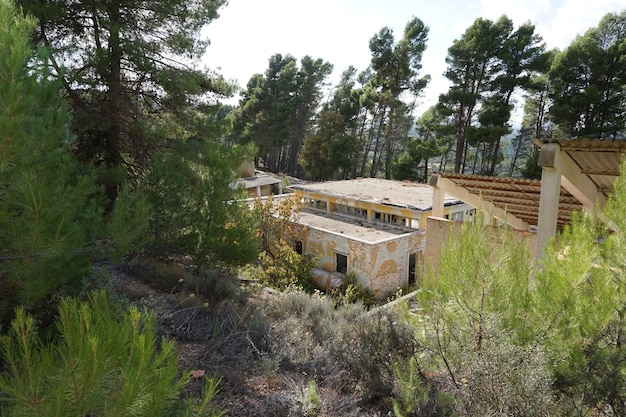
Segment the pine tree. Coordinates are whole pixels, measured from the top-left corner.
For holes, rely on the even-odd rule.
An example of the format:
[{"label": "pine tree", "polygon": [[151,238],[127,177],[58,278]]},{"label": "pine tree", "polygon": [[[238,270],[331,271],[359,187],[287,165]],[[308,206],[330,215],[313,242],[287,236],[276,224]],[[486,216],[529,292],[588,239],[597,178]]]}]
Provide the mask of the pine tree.
[{"label": "pine tree", "polygon": [[148,210],[144,200],[123,188],[120,197],[107,216],[103,215],[104,198],[101,190],[95,184],[95,177],[89,169],[76,161],[72,153],[73,138],[68,129],[70,122],[65,104],[58,96],[59,82],[49,71],[50,62],[44,49],[34,50],[28,39],[37,22],[32,18],[24,16],[11,1],[3,0],[0,4],[0,26],[7,29],[0,32],[0,109],[0,137],[2,142],[0,160],[0,324],[6,324],[18,304],[48,325],[55,310],[54,301],[64,294],[73,294],[81,288],[83,278],[87,276],[93,255],[105,256],[108,249],[114,249],[118,256],[135,246],[145,227]]},{"label": "pine tree", "polygon": [[623,212],[626,196],[626,164],[601,217],[579,212],[571,225],[563,230],[546,251],[540,269],[532,266],[529,251],[506,230],[492,231],[479,220],[450,230],[450,239],[440,254],[438,270],[425,283],[419,296],[420,316],[409,318],[419,330],[416,334],[421,351],[416,365],[422,374],[445,376],[454,387],[453,394],[463,399],[463,405],[469,415],[490,415],[497,410],[508,415],[538,415],[558,409],[558,414],[587,415],[601,410],[604,415],[624,415],[626,410],[626,353],[624,347],[626,324],[626,294],[624,290],[626,262],[624,255],[626,222]]},{"label": "pine tree", "polygon": [[584,35],[579,37],[567,48],[555,57],[550,72],[552,106],[549,111],[555,122],[566,135],[572,137],[612,139],[623,139],[626,135],[626,96],[625,92],[626,80],[625,50],[626,40],[626,11],[619,13],[609,13],[603,17],[596,28],[589,29]]},{"label": "pine tree", "polygon": [[190,372],[179,372],[174,342],[157,339],[155,317],[132,308],[127,312],[119,311],[103,290],[91,294],[87,303],[73,298],[62,299],[59,306],[58,332],[61,336],[55,343],[43,344],[33,317],[19,308],[7,335],[0,336],[0,355],[6,362],[6,367],[0,375],[0,414],[21,417],[53,417],[76,416],[108,417],[115,416],[206,416],[217,417],[224,415],[211,407],[210,403],[217,390],[217,381],[207,377],[206,390],[196,406],[191,400],[181,401],[181,391],[190,379]]},{"label": "pine tree", "polygon": [[120,191],[125,177],[136,178],[138,166],[142,166],[148,161],[151,151],[160,144],[163,132],[152,127],[161,123],[162,118],[168,117],[182,124],[189,131],[195,133],[203,131],[202,118],[197,116],[204,109],[213,105],[216,97],[231,94],[233,87],[219,76],[206,69],[198,69],[198,61],[210,42],[200,37],[201,28],[219,16],[217,12],[226,0],[181,1],[177,0],[143,1],[139,0],[108,1],[38,0],[18,0],[20,5],[39,20],[34,37],[49,49],[55,73],[62,81],[62,91],[73,114],[71,127],[77,138],[74,150],[81,160],[98,167],[98,182],[105,186],[110,207]]},{"label": "pine tree", "polygon": [[2,139],[0,172],[0,319],[5,323],[16,305],[24,305],[27,311],[44,311],[50,294],[68,292],[78,287],[89,266],[88,243],[96,238],[100,222],[99,196],[91,175],[84,172],[71,156],[67,111],[57,94],[58,85],[48,71],[45,51],[39,50],[34,53],[29,41],[30,34],[36,23],[34,19],[25,16],[9,1],[3,0],[0,4],[0,26],[7,29],[0,31],[0,73],[1,107],[6,110],[0,112],[0,135]]},{"label": "pine tree", "polygon": [[233,186],[236,176],[229,160],[231,152],[224,147],[209,141],[190,139],[184,142],[175,144],[168,150],[161,150],[154,155],[141,192],[146,195],[154,211],[150,221],[148,251],[152,256],[160,258],[178,255],[191,257],[198,269],[213,264],[239,265],[254,260],[261,246],[256,238],[258,221],[245,199],[245,192]]}]

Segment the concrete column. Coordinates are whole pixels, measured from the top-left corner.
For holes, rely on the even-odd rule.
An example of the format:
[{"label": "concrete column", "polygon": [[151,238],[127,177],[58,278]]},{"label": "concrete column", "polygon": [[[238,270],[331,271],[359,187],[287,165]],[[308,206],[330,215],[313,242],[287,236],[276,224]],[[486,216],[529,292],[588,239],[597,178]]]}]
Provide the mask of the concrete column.
[{"label": "concrete column", "polygon": [[444,190],[439,187],[435,185],[433,188],[433,197],[432,214],[434,217],[438,217],[443,218],[444,216],[444,204],[445,194]]},{"label": "concrete column", "polygon": [[550,239],[556,235],[557,228],[559,204],[561,184],[561,173],[559,167],[560,146],[555,143],[543,144],[539,159],[539,164],[542,168],[540,200],[536,248],[536,259],[541,260],[544,250]]}]

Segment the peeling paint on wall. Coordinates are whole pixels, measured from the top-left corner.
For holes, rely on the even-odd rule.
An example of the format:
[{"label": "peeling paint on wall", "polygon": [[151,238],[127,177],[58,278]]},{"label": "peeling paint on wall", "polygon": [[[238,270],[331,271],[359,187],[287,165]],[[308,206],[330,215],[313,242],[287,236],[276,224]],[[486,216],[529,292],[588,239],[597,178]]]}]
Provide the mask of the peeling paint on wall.
[{"label": "peeling paint on wall", "polygon": [[379,276],[384,275],[395,273],[398,271],[398,266],[396,261],[391,259],[385,261],[378,270]]}]

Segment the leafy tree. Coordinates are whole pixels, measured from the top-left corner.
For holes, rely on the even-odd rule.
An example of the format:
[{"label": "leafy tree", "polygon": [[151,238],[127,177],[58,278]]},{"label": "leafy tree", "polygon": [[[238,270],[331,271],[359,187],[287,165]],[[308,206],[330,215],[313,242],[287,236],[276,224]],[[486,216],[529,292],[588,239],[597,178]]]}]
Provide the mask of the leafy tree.
[{"label": "leafy tree", "polygon": [[255,203],[255,210],[260,217],[259,238],[262,243],[262,249],[259,258],[263,272],[261,281],[270,286],[280,289],[297,288],[309,290],[313,288],[311,270],[317,265],[317,261],[308,256],[297,252],[294,248],[297,241],[302,241],[302,228],[295,223],[301,208],[302,203],[292,195],[284,198],[275,199],[271,197],[266,200],[257,199]]},{"label": "leafy tree", "polygon": [[302,204],[295,196],[291,195],[283,198],[275,199],[271,196],[266,200],[256,199],[254,209],[258,214],[260,221],[260,226],[258,229],[259,239],[262,243],[262,250],[271,256],[276,257],[277,248],[283,245],[293,245],[299,238],[299,231],[294,222],[299,214]]},{"label": "leafy tree", "polygon": [[197,114],[194,110],[210,103],[210,95],[230,94],[233,88],[215,74],[194,68],[209,42],[199,38],[200,29],[218,16],[217,10],[225,4],[225,0],[215,0],[184,2],[172,0],[150,1],[127,0],[111,2],[31,0],[20,0],[18,4],[39,19],[35,39],[49,48],[56,75],[62,80],[63,90],[73,116],[71,126],[77,137],[74,147],[78,156],[100,168],[99,182],[105,185],[109,201],[114,201],[128,169],[145,163],[161,133],[150,128],[165,113],[174,120],[184,120],[187,129],[197,130],[202,128],[201,123],[194,124]]},{"label": "leafy tree", "polygon": [[103,199],[99,189],[94,185],[94,177],[71,156],[72,139],[67,129],[69,122],[66,108],[58,96],[58,85],[49,69],[49,62],[43,50],[33,51],[29,41],[31,30],[37,25],[35,20],[20,13],[12,2],[4,0],[0,4],[0,26],[6,29],[0,32],[0,88],[3,92],[0,101],[5,111],[0,112],[1,152],[0,175],[0,324],[7,324],[16,306],[20,305],[40,319],[45,326],[49,324],[55,301],[63,294],[72,294],[80,289],[94,254],[104,255],[109,242],[115,244],[118,253],[123,253],[134,245],[144,229],[148,211],[144,203],[124,190],[120,199],[106,218],[102,218]]},{"label": "leafy tree", "polygon": [[239,265],[255,259],[260,246],[255,238],[258,222],[254,212],[250,210],[243,191],[232,187],[235,175],[229,160],[230,152],[222,146],[209,141],[190,139],[182,144],[173,143],[171,149],[157,152],[153,157],[145,183],[145,193],[155,212],[150,223],[148,249],[151,254],[158,257],[178,255],[191,256],[198,269],[213,263],[222,263],[228,265]]},{"label": "leafy tree", "polygon": [[587,31],[584,36],[578,38],[565,50],[556,57],[550,70],[553,104],[549,111],[555,122],[567,135],[576,137],[611,138],[623,138],[626,125],[626,95],[625,91],[626,79],[626,52],[624,46],[626,42],[626,10],[619,14],[610,13],[604,16],[597,27]]},{"label": "leafy tree", "polygon": [[260,256],[260,260],[263,271],[263,276],[261,280],[264,284],[281,290],[294,289],[312,290],[314,287],[311,270],[317,266],[317,261],[306,255],[299,254],[289,245],[284,244],[276,246],[275,253],[273,256],[263,251]]}]

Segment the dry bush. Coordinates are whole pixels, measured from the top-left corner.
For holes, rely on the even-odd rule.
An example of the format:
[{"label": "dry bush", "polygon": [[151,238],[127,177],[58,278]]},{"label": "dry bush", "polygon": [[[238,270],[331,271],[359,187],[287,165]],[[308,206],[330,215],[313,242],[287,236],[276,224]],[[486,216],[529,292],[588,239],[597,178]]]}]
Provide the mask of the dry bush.
[{"label": "dry bush", "polygon": [[551,371],[540,348],[526,349],[514,344],[510,337],[495,328],[491,328],[487,339],[483,339],[483,347],[480,352],[468,352],[465,358],[465,377],[462,389],[464,401],[464,415],[499,416],[507,415],[524,416],[549,416],[554,409]]},{"label": "dry bush", "polygon": [[230,270],[217,268],[206,268],[194,273],[188,275],[184,282],[183,288],[210,302],[216,302],[224,300],[237,298],[240,294],[238,290],[239,280]]},{"label": "dry bush", "polygon": [[382,310],[372,314],[363,316],[356,322],[354,338],[343,346],[339,354],[351,373],[357,380],[364,391],[366,398],[373,401],[390,398],[393,394],[396,383],[396,377],[394,367],[395,363],[404,362],[414,355],[416,347],[414,335],[414,330],[403,321],[394,310]]},{"label": "dry bush", "polygon": [[255,305],[246,301],[227,300],[217,303],[204,302],[198,297],[193,297],[184,303],[180,303],[180,307],[164,315],[161,319],[161,331],[169,336],[184,342],[191,342],[200,346],[200,350],[190,360],[194,366],[205,370],[212,375],[219,375],[225,378],[233,377],[242,369],[249,369],[258,356],[260,347],[264,345],[270,326],[268,321]]},{"label": "dry bush", "polygon": [[[328,297],[297,292],[286,294],[274,302],[271,315],[274,324],[269,336],[272,352],[283,359],[283,366],[295,367],[319,381],[319,389],[323,399],[321,408],[328,407],[325,388],[332,386],[341,394],[352,399],[359,398],[361,404],[388,403],[396,385],[394,364],[412,356],[415,351],[414,330],[403,321],[395,311],[389,310],[368,314],[362,304],[336,304]],[[346,403],[346,397],[336,396],[333,401],[338,407]]]},{"label": "dry bush", "polygon": [[293,366],[315,367],[316,364],[323,365],[331,359],[331,353],[335,350],[333,346],[337,341],[354,333],[353,324],[358,316],[364,312],[362,307],[353,305],[336,307],[331,299],[318,293],[312,295],[298,291],[285,294],[276,298],[272,304],[269,314],[274,324],[270,336],[270,349],[274,354],[278,355]]},{"label": "dry bush", "polygon": [[166,292],[171,292],[181,287],[180,284],[186,278],[187,274],[181,266],[173,263],[167,263],[147,258],[135,258],[124,266],[124,272],[147,284],[156,289]]}]

